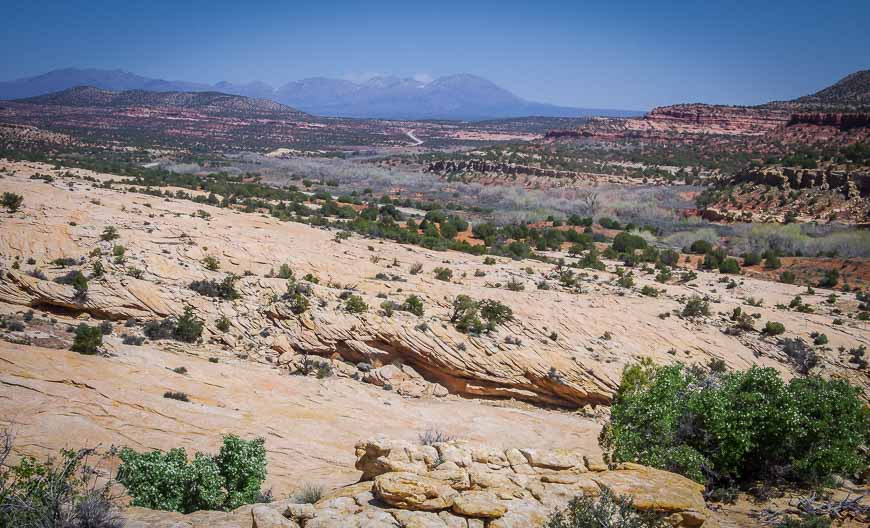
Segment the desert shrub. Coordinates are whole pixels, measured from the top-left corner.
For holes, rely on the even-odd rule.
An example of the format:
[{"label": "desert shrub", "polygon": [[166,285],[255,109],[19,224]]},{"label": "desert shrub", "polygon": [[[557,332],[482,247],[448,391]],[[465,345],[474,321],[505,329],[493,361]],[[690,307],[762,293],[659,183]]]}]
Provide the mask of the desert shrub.
[{"label": "desert shrub", "polygon": [[849,473],[865,466],[867,461],[862,449],[870,439],[870,415],[858,397],[858,390],[842,380],[826,380],[818,377],[794,378],[786,385],[774,369],[754,367],[746,371],[710,373],[677,365],[655,366],[648,360],[626,368],[612,408],[611,421],[602,432],[601,441],[610,459],[617,462],[632,461],[676,472],[700,482],[715,483],[733,481],[744,485],[757,480],[786,479],[799,482],[818,482],[836,473]]},{"label": "desert shrub", "polygon": [[81,301],[85,300],[87,298],[88,284],[88,278],[78,270],[74,270],[62,276],[56,278],[55,281],[61,284],[71,285],[74,290],[74,298]]},{"label": "desert shrub", "polygon": [[450,268],[442,267],[435,267],[434,272],[436,279],[443,281],[448,281],[448,282],[452,279],[453,273]]},{"label": "desert shrub", "polygon": [[106,226],[103,230],[99,238],[104,241],[111,241],[120,238],[117,229],[113,226]]},{"label": "desert shrub", "polygon": [[348,312],[353,313],[363,313],[368,310],[368,306],[362,298],[358,295],[353,294],[349,296],[345,301],[344,307]]},{"label": "desert shrub", "polygon": [[647,285],[640,290],[640,293],[645,296],[658,297],[659,293],[659,290],[654,287]]},{"label": "desert shrub", "polygon": [[182,316],[177,318],[170,317],[159,321],[149,321],[143,328],[145,335],[150,339],[156,340],[161,339],[174,339],[180,341],[191,343],[196,341],[200,338],[203,328],[203,323],[194,313],[192,307],[186,305]]},{"label": "desert shrub", "polygon": [[280,267],[276,277],[283,279],[290,279],[294,277],[294,273],[291,267],[287,263],[283,263]]},{"label": "desert shrub", "polygon": [[418,435],[418,441],[420,445],[431,446],[441,443],[448,442],[455,440],[455,437],[442,430],[435,428],[429,428]]},{"label": "desert shrub", "polygon": [[819,361],[817,354],[800,338],[788,338],[783,340],[783,348],[790,360],[794,365],[799,374],[805,375],[809,373],[811,369],[815,367]]},{"label": "desert shrub", "polygon": [[700,239],[694,241],[688,249],[690,253],[697,254],[706,254],[712,251],[713,245],[707,240]]},{"label": "desert shrub", "polygon": [[99,324],[99,328],[100,330],[102,335],[109,335],[111,334],[113,329],[112,325],[110,321],[103,321]]},{"label": "desert shrub", "polygon": [[719,267],[720,273],[727,274],[736,274],[740,273],[740,266],[737,260],[733,258],[727,258],[720,262]]},{"label": "desert shrub", "polygon": [[62,450],[59,458],[51,457],[42,462],[30,456],[22,456],[14,465],[7,460],[12,451],[13,438],[8,432],[0,432],[0,527],[47,528],[120,528],[124,527],[124,519],[112,505],[111,481],[99,485],[96,480],[100,472],[90,465],[89,459],[94,453],[93,449]]},{"label": "desert shrub", "polygon": [[762,332],[767,335],[771,336],[780,335],[785,332],[785,328],[782,323],[771,321],[766,322]]},{"label": "desert shrub", "polygon": [[488,256],[484,258],[483,263],[485,265],[495,265],[497,262],[495,258],[490,256]]},{"label": "desert shrub", "polygon": [[697,296],[693,296],[687,300],[680,315],[685,318],[693,318],[703,316],[710,316],[709,302]]},{"label": "desert shrub", "polygon": [[828,344],[828,337],[824,334],[814,332],[810,335],[813,337],[813,341],[814,345],[818,346],[822,346]]},{"label": "desert shrub", "polygon": [[314,504],[322,498],[324,491],[322,487],[311,483],[306,483],[293,494],[293,499],[296,504]]},{"label": "desert shrub", "polygon": [[762,258],[760,254],[756,252],[743,253],[743,266],[753,266],[757,265],[761,263]]},{"label": "desert shrub", "polygon": [[678,264],[679,258],[679,253],[673,250],[667,249],[659,252],[659,262],[664,265],[673,267]]},{"label": "desert shrub", "polygon": [[191,402],[187,394],[183,392],[168,391],[163,394],[163,397],[167,399],[171,399],[184,402]]},{"label": "desert shrub", "polygon": [[234,435],[226,435],[219,453],[215,456],[196,452],[193,460],[189,462],[184,448],[176,448],[167,452],[155,451],[140,453],[125,447],[118,453],[122,463],[118,471],[118,481],[125,486],[134,506],[187,513],[199,510],[232,510],[242,505],[256,502],[266,475],[266,454],[263,439],[244,440]]},{"label": "desert shrub", "polygon": [[829,288],[835,288],[839,280],[839,271],[835,269],[829,269],[831,270],[826,270],[823,276],[820,280],[817,285],[818,287]]},{"label": "desert shrub", "polygon": [[796,277],[794,273],[790,271],[783,271],[779,277],[779,281],[785,284],[794,284],[796,280]]},{"label": "desert shrub", "polygon": [[577,496],[570,500],[567,507],[564,511],[557,511],[548,518],[545,528],[664,528],[671,526],[662,520],[660,515],[650,511],[641,511],[635,508],[630,496],[617,496],[609,487],[603,487],[599,496],[587,495]]},{"label": "desert shrub", "polygon": [[226,300],[234,300],[239,298],[239,294],[235,288],[235,283],[238,279],[237,275],[229,274],[224,279],[219,282],[213,279],[207,280],[194,280],[189,286],[190,289],[204,296],[219,298]]},{"label": "desert shrub", "polygon": [[16,212],[20,208],[23,203],[23,196],[19,195],[15,193],[8,192],[4,192],[0,200],[0,204],[11,212]]},{"label": "desert shrub", "polygon": [[290,309],[295,315],[300,315],[305,312],[310,308],[310,302],[309,298],[313,288],[308,284],[299,283],[292,278],[288,280],[286,293],[281,297],[287,302]]},{"label": "desert shrub", "polygon": [[217,271],[220,266],[219,260],[215,257],[210,255],[203,258],[202,261],[203,266],[208,270],[213,271]]},{"label": "desert shrub", "polygon": [[419,317],[424,314],[424,308],[422,299],[416,295],[409,295],[405,300],[399,309],[411,313]]},{"label": "desert shrub", "polygon": [[511,277],[505,285],[506,289],[513,291],[523,291],[525,288],[524,283],[518,280],[514,277]]},{"label": "desert shrub", "polygon": [[415,275],[419,274],[422,270],[424,266],[420,263],[413,263],[410,268],[409,271],[411,275]]},{"label": "desert shrub", "polygon": [[634,277],[629,273],[621,276],[616,281],[619,286],[625,288],[630,288],[634,286]]},{"label": "desert shrub", "polygon": [[102,339],[103,333],[99,327],[92,327],[81,322],[76,329],[73,343],[70,350],[83,354],[92,355],[97,353],[102,344]]},{"label": "desert shrub", "polygon": [[621,232],[614,237],[612,244],[612,248],[618,253],[631,252],[644,249],[647,247],[647,243],[645,239],[639,236],[624,232]]},{"label": "desert shrub", "polygon": [[124,335],[121,342],[125,345],[140,346],[144,343],[144,338],[140,336]]},{"label": "desert shrub", "polygon": [[225,316],[221,316],[216,322],[216,328],[222,332],[228,332],[230,328],[230,320]]},{"label": "desert shrub", "polygon": [[769,249],[764,255],[764,268],[769,269],[777,269],[781,267],[781,262],[776,252]]},{"label": "desert shrub", "polygon": [[486,299],[481,301],[477,301],[466,295],[458,295],[453,302],[453,308],[450,321],[459,331],[467,333],[487,333],[493,330],[496,325],[509,321],[513,318],[512,309],[498,301]]}]

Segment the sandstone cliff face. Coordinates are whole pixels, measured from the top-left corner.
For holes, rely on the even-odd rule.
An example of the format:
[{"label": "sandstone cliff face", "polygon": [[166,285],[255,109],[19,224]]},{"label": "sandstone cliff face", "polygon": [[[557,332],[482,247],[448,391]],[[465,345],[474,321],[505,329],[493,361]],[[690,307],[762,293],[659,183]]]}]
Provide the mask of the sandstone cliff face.
[{"label": "sandstone cliff face", "polygon": [[702,128],[748,134],[761,132],[783,126],[789,121],[789,113],[781,111],[760,109],[751,107],[725,106],[698,104],[685,104],[655,108],[642,119],[655,124],[661,124],[679,129],[680,127]]},{"label": "sandstone cliff face", "polygon": [[633,464],[622,464],[612,469],[586,460],[581,453],[564,450],[500,449],[458,441],[422,445],[379,438],[356,444],[357,466],[364,473],[359,483],[336,489],[314,504],[296,504],[290,501],[243,507],[231,513],[207,512],[184,515],[133,508],[127,510],[128,527],[163,526],[212,527],[234,521],[241,527],[372,528],[484,528],[534,527],[543,525],[554,510],[565,508],[570,499],[579,495],[598,495],[605,486],[617,494],[630,496],[638,509],[660,513],[674,526],[683,528],[706,526],[709,515],[702,496],[703,486],[678,475]]},{"label": "sandstone cliff face", "polygon": [[870,171],[852,171],[833,169],[805,169],[790,167],[771,167],[746,172],[735,177],[732,181],[736,183],[748,182],[776,187],[783,189],[804,189],[817,188],[823,190],[839,191],[847,198],[856,198],[870,196]]},{"label": "sandstone cliff face", "polygon": [[791,115],[788,124],[789,126],[793,125],[804,124],[834,127],[840,129],[847,130],[855,128],[870,127],[870,113],[796,113]]}]

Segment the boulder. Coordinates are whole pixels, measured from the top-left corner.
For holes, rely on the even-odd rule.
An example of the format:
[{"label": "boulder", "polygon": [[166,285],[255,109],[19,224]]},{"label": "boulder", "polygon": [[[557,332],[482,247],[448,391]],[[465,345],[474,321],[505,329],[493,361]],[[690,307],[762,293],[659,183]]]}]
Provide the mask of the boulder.
[{"label": "boulder", "polygon": [[450,508],[453,504],[458,492],[444,482],[428,477],[406,472],[384,473],[375,478],[373,490],[375,496],[391,506],[402,509],[426,511],[438,511]]}]

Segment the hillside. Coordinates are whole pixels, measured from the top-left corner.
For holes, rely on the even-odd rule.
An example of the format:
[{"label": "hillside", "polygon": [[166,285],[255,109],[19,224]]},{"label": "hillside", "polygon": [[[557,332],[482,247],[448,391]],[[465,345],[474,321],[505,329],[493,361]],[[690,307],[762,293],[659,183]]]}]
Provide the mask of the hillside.
[{"label": "hillside", "polygon": [[81,86],[44,95],[17,100],[21,103],[39,105],[50,105],[74,107],[94,107],[111,108],[134,107],[169,107],[202,111],[212,115],[242,115],[257,116],[268,115],[295,118],[304,118],[305,114],[294,109],[269,100],[251,98],[215,92],[159,92],[140,90],[132,90],[117,92],[89,86]]},{"label": "hillside", "polygon": [[767,106],[787,108],[791,110],[806,112],[820,111],[825,112],[870,112],[870,70],[861,70],[847,76],[836,83],[813,94],[801,97],[791,101],[769,103]]}]

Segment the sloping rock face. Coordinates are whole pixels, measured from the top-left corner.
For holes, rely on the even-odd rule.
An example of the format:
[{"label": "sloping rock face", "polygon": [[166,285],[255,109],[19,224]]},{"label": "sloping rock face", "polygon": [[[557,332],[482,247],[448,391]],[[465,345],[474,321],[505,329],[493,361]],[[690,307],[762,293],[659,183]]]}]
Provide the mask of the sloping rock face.
[{"label": "sloping rock face", "polygon": [[423,445],[375,438],[356,445],[357,467],[363,471],[361,482],[332,491],[314,505],[302,505],[284,501],[241,508],[232,513],[198,512],[187,516],[135,508],[127,509],[128,526],[182,526],[190,528],[224,526],[228,519],[235,519],[239,526],[293,526],[305,528],[373,527],[417,528],[511,528],[542,526],[553,511],[564,508],[570,499],[579,495],[597,495],[606,486],[617,494],[630,496],[638,509],[658,512],[676,527],[710,526],[701,485],[678,475],[634,464],[622,464],[612,469],[587,461],[581,454],[562,450],[500,449],[454,441]]}]

